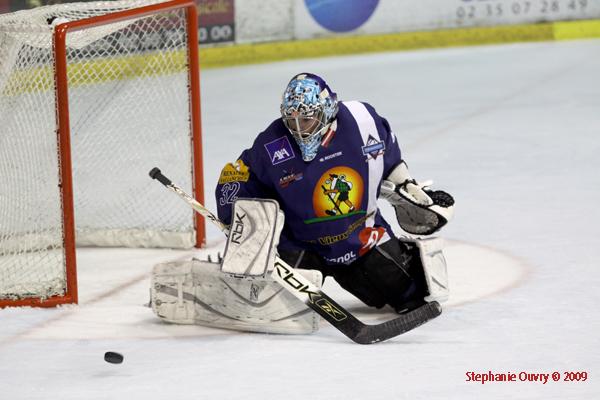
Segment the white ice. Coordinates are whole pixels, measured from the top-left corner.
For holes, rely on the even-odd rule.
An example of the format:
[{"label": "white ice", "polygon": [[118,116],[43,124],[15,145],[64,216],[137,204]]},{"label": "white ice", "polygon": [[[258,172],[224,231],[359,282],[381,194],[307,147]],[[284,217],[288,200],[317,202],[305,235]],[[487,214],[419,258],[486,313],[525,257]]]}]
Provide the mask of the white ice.
[{"label": "white ice", "polygon": [[[394,340],[370,346],[355,345],[324,322],[317,334],[293,336],[254,334],[192,326],[174,326],[161,323],[144,304],[148,301],[149,272],[153,264],[178,257],[189,257],[189,252],[160,250],[82,249],[78,252],[80,304],[52,309],[5,309],[0,311],[0,399],[348,399],[596,399],[600,392],[600,303],[597,226],[600,222],[600,40],[589,40],[348,56],[202,71],[202,97],[207,205],[214,209],[212,190],[222,164],[234,159],[277,114],[281,90],[293,74],[307,70],[324,76],[341,98],[368,101],[392,123],[412,173],[418,179],[434,179],[435,187],[449,190],[457,200],[457,217],[441,234],[449,240],[448,257],[453,296],[441,317]],[[499,373],[587,371],[586,382],[466,382],[466,372]],[[366,308],[329,281],[324,289],[363,320],[374,322],[388,316]],[[202,253],[216,253],[222,245],[221,233],[209,226],[209,248]],[[125,361],[120,366],[105,363],[102,355],[109,350],[124,353]]]}]

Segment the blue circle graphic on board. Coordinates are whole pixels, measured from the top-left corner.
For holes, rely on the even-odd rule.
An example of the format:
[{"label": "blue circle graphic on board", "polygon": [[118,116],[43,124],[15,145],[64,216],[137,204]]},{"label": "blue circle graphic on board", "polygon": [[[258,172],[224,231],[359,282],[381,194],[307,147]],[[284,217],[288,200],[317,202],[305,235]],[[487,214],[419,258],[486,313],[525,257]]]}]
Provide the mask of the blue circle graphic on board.
[{"label": "blue circle graphic on board", "polygon": [[307,8],[312,16],[320,25],[329,30],[336,32],[348,32],[358,28],[366,22],[373,13],[380,0],[304,0]]}]

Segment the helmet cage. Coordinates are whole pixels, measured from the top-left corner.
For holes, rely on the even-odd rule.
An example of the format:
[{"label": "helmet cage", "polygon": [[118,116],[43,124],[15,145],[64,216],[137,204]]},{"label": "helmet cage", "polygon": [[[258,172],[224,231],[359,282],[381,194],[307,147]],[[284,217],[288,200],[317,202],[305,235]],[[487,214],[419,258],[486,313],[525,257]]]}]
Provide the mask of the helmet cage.
[{"label": "helmet cage", "polygon": [[325,126],[323,118],[324,114],[322,110],[318,109],[308,115],[310,113],[300,113],[293,111],[290,116],[283,116],[283,122],[293,136],[296,141],[305,142],[309,140],[314,135],[319,135]]},{"label": "helmet cage", "polygon": [[329,88],[323,79],[313,74],[304,73],[296,76],[290,81],[283,95],[281,110],[282,120],[303,152],[303,157],[306,161],[304,150],[307,146],[311,149],[309,157],[315,153],[322,137],[325,133],[330,122],[334,119],[337,112],[337,96]]}]

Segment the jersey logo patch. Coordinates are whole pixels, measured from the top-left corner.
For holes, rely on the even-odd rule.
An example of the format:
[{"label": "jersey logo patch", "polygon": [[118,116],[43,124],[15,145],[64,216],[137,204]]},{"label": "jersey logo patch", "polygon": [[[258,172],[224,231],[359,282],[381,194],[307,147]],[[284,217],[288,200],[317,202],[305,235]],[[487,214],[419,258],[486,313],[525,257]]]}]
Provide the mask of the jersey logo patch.
[{"label": "jersey logo patch", "polygon": [[385,143],[377,140],[373,136],[369,135],[369,137],[365,146],[362,146],[362,152],[366,157],[366,161],[369,161],[371,159],[375,159],[379,156],[385,154]]},{"label": "jersey logo patch", "polygon": [[234,163],[229,163],[225,165],[221,172],[219,179],[219,184],[222,184],[234,182],[247,182],[249,178],[249,166],[248,168],[240,158]]},{"label": "jersey logo patch", "polygon": [[296,157],[287,136],[284,136],[280,138],[266,144],[265,143],[265,147],[269,155],[272,165],[276,165]]},{"label": "jersey logo patch", "polygon": [[352,263],[357,257],[353,250],[339,257],[331,258],[326,258],[326,259],[329,263],[338,264],[347,264],[345,265]]},{"label": "jersey logo patch", "polygon": [[294,173],[294,171],[289,172],[289,173],[285,170],[283,171],[284,175],[279,179],[279,183],[280,187],[285,188],[295,181],[298,181],[303,179],[303,173]]},{"label": "jersey logo patch", "polygon": [[345,166],[340,166],[329,169],[325,172],[318,181],[313,192],[313,207],[316,217],[303,222],[307,224],[345,218],[353,215],[366,213],[361,208],[361,204],[364,190],[363,181],[359,173],[353,169]]},{"label": "jersey logo patch", "polygon": [[339,234],[324,236],[318,238],[318,241],[307,241],[310,243],[318,243],[324,246],[329,246],[340,241],[347,240],[358,228],[363,227],[367,219],[372,217],[376,213],[372,211],[370,213],[363,215],[351,224],[349,226],[345,231]]},{"label": "jersey logo patch", "polygon": [[324,162],[340,156],[343,154],[342,151],[338,151],[338,152],[333,153],[320,158],[319,161],[320,162]]},{"label": "jersey logo patch", "polygon": [[359,251],[359,256],[363,255],[376,246],[383,237],[386,232],[383,227],[365,227],[359,234],[359,239],[363,245]]}]

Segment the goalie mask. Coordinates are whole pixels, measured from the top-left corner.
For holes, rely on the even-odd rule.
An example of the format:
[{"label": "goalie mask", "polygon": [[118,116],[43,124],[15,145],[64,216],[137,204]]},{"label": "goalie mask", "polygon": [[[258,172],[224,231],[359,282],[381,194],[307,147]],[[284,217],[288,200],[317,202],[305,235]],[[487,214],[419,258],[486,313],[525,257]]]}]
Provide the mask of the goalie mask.
[{"label": "goalie mask", "polygon": [[292,78],[285,89],[282,100],[281,109],[282,120],[294,138],[300,149],[304,161],[308,162],[315,158],[323,137],[326,133],[330,124],[336,116],[338,108],[336,93],[332,92],[324,80],[315,74],[303,73]]}]

